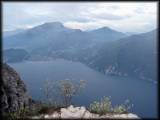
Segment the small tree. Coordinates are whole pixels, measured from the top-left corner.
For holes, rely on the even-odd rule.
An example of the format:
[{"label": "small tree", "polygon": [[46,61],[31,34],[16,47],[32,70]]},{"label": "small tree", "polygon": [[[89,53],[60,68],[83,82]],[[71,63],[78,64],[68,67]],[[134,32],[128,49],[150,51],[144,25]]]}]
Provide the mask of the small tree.
[{"label": "small tree", "polygon": [[59,87],[61,95],[62,95],[65,106],[66,106],[70,105],[72,100],[73,96],[77,95],[80,91],[85,85],[85,81],[84,80],[80,80],[79,84],[78,82],[77,84],[72,82],[71,80],[67,79],[65,80],[61,80],[59,83]]},{"label": "small tree", "polygon": [[45,104],[50,106],[51,105],[56,107],[56,105],[57,107],[59,103],[57,102],[59,102],[58,98],[59,94],[58,96],[59,92],[56,90],[58,90],[57,87],[58,83],[57,85],[57,81],[48,80],[48,79],[44,81],[44,83],[43,90],[42,88],[46,101],[46,103]]},{"label": "small tree", "polygon": [[47,101],[47,105],[49,102],[49,106],[51,105],[58,106],[56,105],[61,104],[59,98],[63,98],[63,103],[66,107],[67,106],[72,103],[71,102],[73,97],[73,96],[77,95],[85,85],[85,81],[84,80],[80,80],[79,83],[76,83],[68,79],[64,80],[56,81],[46,80],[44,83],[44,87],[43,91],[46,99]]},{"label": "small tree", "polygon": [[54,86],[53,88],[53,82],[49,80],[46,80],[44,84],[44,94],[48,102],[51,103],[52,101],[52,99],[53,95],[52,97],[53,91]]}]

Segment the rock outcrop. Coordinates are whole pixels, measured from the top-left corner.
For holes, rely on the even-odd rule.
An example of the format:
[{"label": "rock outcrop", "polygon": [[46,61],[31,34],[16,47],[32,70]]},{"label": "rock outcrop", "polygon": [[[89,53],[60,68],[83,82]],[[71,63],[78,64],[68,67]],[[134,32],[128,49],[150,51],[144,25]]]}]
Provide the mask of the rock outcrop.
[{"label": "rock outcrop", "polygon": [[3,64],[2,67],[2,75],[0,91],[1,93],[1,97],[0,101],[1,107],[1,114],[4,115],[9,112],[14,112],[20,109],[30,105],[33,101],[27,93],[26,87],[24,83],[23,82],[20,77],[15,70],[8,65],[7,64]]},{"label": "rock outcrop", "polygon": [[108,114],[100,116],[99,114],[90,113],[86,108],[82,106],[83,107],[73,107],[72,105],[67,108],[62,108],[61,107],[60,112],[55,111],[55,112],[52,113],[54,114],[46,114],[38,116],[35,116],[31,118],[34,119],[43,119],[41,118],[46,119],[70,119],[68,118],[73,119],[77,119],[77,118],[81,119],[85,119],[98,118],[98,119],[101,118],[105,118],[105,119],[107,118],[118,119],[116,118],[121,119],[138,119],[140,118],[136,115],[131,113],[125,114]]}]

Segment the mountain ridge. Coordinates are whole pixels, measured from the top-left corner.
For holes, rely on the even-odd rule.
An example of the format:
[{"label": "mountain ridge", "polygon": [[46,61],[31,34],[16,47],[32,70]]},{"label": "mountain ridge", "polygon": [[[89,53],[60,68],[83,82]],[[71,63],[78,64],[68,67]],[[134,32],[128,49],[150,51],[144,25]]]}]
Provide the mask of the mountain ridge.
[{"label": "mountain ridge", "polygon": [[[147,65],[147,68],[143,67],[145,62],[146,64],[152,64],[155,60],[152,59],[151,56],[156,58],[157,53],[156,51],[157,29],[144,33],[131,35],[129,36],[125,34],[111,29],[107,27],[103,27],[95,30],[85,32],[78,29],[73,29],[67,28],[60,23],[54,22],[49,23],[45,23],[37,27],[28,30],[28,31],[4,38],[4,48],[9,49],[6,47],[13,48],[20,48],[26,50],[30,55],[30,60],[43,60],[61,58],[69,60],[78,61],[82,62],[95,69],[104,73],[106,73],[106,69],[108,71],[107,74],[111,72],[111,73],[119,75],[121,74],[126,75],[126,71],[133,72],[135,68],[133,67],[128,68],[125,64],[129,66],[134,63],[137,68],[142,69],[146,69],[145,74],[151,78],[156,79],[152,73],[149,69],[150,67]],[[152,70],[155,71],[156,64],[154,64]],[[55,30],[53,26],[57,26]],[[123,70],[123,73],[119,72]],[[136,72],[136,76],[139,76]]]}]

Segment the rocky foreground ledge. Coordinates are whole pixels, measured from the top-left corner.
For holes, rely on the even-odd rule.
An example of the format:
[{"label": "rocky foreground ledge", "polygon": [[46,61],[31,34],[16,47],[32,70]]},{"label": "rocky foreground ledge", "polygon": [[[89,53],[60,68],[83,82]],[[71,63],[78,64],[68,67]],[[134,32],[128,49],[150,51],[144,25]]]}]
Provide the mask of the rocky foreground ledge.
[{"label": "rocky foreground ledge", "polygon": [[97,118],[104,118],[119,119],[141,119],[136,115],[131,113],[125,114],[108,114],[100,116],[99,114],[90,113],[87,109],[86,111],[86,108],[82,106],[83,107],[75,107],[71,105],[67,108],[61,108],[59,112],[57,111],[56,111],[51,114],[44,114],[37,116],[30,117],[33,119],[43,119],[41,118],[46,119],[64,119],[71,118],[69,119],[73,118],[71,119],[77,118],[81,119],[84,118],[82,119]]}]

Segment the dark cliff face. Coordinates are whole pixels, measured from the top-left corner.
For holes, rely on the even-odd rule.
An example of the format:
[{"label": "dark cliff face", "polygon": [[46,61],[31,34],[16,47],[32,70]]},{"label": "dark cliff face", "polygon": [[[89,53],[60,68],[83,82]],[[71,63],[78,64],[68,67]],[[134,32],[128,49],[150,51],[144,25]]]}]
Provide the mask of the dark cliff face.
[{"label": "dark cliff face", "polygon": [[32,103],[32,99],[28,96],[25,84],[23,82],[20,77],[13,68],[12,68],[8,65],[7,64],[3,64],[2,67],[2,71],[1,88],[0,90],[1,94],[1,102],[0,100],[1,108],[1,113],[4,114],[9,112],[13,112],[30,105]]}]

